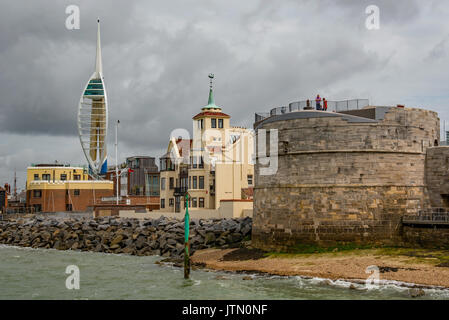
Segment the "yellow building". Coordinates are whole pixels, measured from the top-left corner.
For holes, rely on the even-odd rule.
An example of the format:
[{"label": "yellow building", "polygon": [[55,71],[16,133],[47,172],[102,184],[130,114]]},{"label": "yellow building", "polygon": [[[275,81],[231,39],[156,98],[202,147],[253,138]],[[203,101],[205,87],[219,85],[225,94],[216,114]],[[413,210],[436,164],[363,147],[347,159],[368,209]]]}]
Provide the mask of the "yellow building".
[{"label": "yellow building", "polygon": [[89,174],[88,176],[87,170],[81,167],[70,167],[62,165],[50,165],[43,164],[32,166],[27,168],[27,178],[26,185],[27,190],[31,182],[36,181],[46,181],[50,182],[61,181],[84,181],[89,179]]},{"label": "yellow building", "polygon": [[243,211],[252,209],[252,189],[254,182],[254,168],[252,161],[254,151],[252,131],[245,128],[230,126],[230,116],[222,112],[221,108],[214,103],[212,87],[211,84],[208,105],[202,108],[200,113],[193,117],[193,139],[171,137],[166,154],[160,158],[161,189],[160,193],[161,201],[161,211],[172,212],[180,212],[184,207],[183,195],[188,192],[190,199],[189,207],[193,210],[219,210],[223,202],[238,202],[238,205],[226,203],[226,208],[239,208],[231,214],[238,217]]},{"label": "yellow building", "polygon": [[104,180],[89,180],[89,176],[86,169],[79,167],[73,167],[54,164],[56,165],[36,165],[27,168],[27,179],[26,183],[27,195],[27,206],[34,207],[36,212],[42,212],[85,211],[90,207],[97,203],[101,202],[102,198],[114,196],[113,191],[113,182]]}]

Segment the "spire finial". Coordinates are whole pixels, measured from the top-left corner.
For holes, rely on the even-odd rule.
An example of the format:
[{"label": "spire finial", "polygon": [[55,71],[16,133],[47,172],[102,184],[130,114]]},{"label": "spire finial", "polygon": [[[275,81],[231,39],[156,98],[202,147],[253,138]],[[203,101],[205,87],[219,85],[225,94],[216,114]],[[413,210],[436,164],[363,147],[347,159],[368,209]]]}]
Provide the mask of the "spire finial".
[{"label": "spire finial", "polygon": [[210,80],[210,90],[209,94],[208,105],[214,105],[213,90],[213,82],[214,74],[212,73],[211,72],[208,76]]},{"label": "spire finial", "polygon": [[101,19],[97,18],[97,39],[96,58],[96,73],[99,78],[100,76],[100,72],[102,75],[102,67],[101,50],[100,31],[100,20]]},{"label": "spire finial", "polygon": [[207,76],[210,78],[210,89],[212,89],[213,85],[213,81],[214,75],[215,74],[211,73]]}]

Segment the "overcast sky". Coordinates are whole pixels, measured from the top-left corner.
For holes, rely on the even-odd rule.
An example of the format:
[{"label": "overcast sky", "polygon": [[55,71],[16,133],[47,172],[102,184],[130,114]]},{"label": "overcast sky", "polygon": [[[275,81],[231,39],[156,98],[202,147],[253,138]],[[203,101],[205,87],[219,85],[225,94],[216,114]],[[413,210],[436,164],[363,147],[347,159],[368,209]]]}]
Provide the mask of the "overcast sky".
[{"label": "overcast sky", "polygon": [[[330,100],[369,98],[372,105],[395,105],[400,103],[410,107],[420,107],[437,111],[441,120],[449,119],[449,22],[449,1],[378,0],[330,1],[215,0],[125,1],[0,0],[0,184],[12,183],[15,167],[18,175],[18,188],[24,187],[26,167],[32,163],[59,161],[72,164],[87,164],[78,139],[76,123],[78,103],[83,87],[94,70],[96,35],[96,18],[100,16],[103,66],[109,102],[109,132],[108,143],[109,165],[114,164],[114,123],[120,118],[119,151],[120,162],[132,155],[160,156],[165,151],[170,133],[175,128],[192,129],[192,118],[208,100],[208,73],[215,73],[215,100],[231,118],[232,125],[252,126],[255,112],[313,97],[318,93]],[[68,30],[65,26],[67,5],[78,5],[80,9],[80,30]],[[380,30],[368,30],[365,25],[367,5],[376,4],[380,10]]]}]

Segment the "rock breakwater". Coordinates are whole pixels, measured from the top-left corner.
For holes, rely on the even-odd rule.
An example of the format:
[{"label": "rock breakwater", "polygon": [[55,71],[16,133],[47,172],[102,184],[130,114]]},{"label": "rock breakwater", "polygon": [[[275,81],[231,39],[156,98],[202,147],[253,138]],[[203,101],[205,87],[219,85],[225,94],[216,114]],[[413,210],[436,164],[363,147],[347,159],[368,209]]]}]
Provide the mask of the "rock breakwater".
[{"label": "rock breakwater", "polygon": [[[60,250],[74,250],[137,255],[156,255],[175,258],[183,256],[184,246],[184,221],[163,217],[156,219],[139,220],[135,219],[123,219],[111,217],[92,219],[73,219],[63,221],[51,218],[18,219],[11,221],[0,221],[0,244],[4,244],[36,248],[52,248]],[[251,235],[252,221],[250,217],[240,219],[209,219],[191,220],[190,225],[190,251],[192,255],[196,250],[214,247],[225,248],[239,247],[244,240],[249,240]]]}]

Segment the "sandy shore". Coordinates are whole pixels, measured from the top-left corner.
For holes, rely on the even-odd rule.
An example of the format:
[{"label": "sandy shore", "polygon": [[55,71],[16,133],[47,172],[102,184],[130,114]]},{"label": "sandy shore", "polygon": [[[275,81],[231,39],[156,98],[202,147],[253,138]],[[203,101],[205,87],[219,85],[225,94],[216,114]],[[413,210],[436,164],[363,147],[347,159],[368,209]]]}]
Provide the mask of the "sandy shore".
[{"label": "sandy shore", "polygon": [[197,251],[192,257],[192,263],[209,269],[240,272],[260,272],[274,275],[289,276],[305,276],[325,278],[334,280],[341,279],[354,281],[367,279],[370,273],[366,273],[366,268],[373,265],[378,267],[380,280],[391,280],[427,286],[435,286],[449,288],[449,267],[436,266],[437,262],[435,257],[415,257],[408,255],[386,255],[374,250],[359,250],[348,252],[285,255],[273,255],[267,256],[257,250],[243,249],[206,249]]}]

